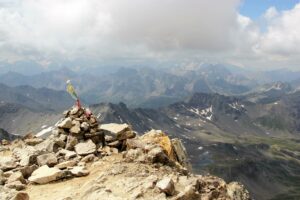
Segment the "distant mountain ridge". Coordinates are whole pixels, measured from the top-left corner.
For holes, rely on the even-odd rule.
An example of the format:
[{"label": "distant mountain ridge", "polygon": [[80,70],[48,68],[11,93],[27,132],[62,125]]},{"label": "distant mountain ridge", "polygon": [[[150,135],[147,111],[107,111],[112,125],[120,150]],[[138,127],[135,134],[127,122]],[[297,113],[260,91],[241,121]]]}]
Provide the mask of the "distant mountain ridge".
[{"label": "distant mountain ridge", "polygon": [[[263,84],[268,84],[279,81],[291,83],[293,89],[298,88],[296,80],[300,77],[300,73],[286,70],[278,70],[267,72],[260,72],[252,71],[236,67],[219,64],[214,65],[210,64],[188,64],[180,67],[167,68],[133,67],[134,68],[126,67],[113,68],[113,70],[103,70],[103,73],[94,69],[77,72],[65,67],[57,70],[44,72],[31,75],[24,75],[13,72],[8,72],[0,75],[0,82],[10,86],[28,85],[37,88],[45,87],[55,90],[64,90],[66,80],[71,79],[81,97],[87,104],[93,104],[101,102],[108,102],[117,103],[121,101],[125,103],[130,107],[142,107],[155,108],[168,105],[181,100],[197,92],[212,93],[218,93],[226,95],[241,95],[246,94],[258,88]],[[285,77],[292,75],[290,80]]]},{"label": "distant mountain ridge", "polygon": [[39,110],[46,111],[44,110],[52,111],[56,111],[67,108],[71,104],[74,102],[67,92],[63,91],[59,91],[46,88],[41,88],[37,89],[33,87],[29,86],[23,86],[10,87],[4,84],[0,84],[0,103],[4,104],[5,103],[12,103],[22,105],[34,110]]}]

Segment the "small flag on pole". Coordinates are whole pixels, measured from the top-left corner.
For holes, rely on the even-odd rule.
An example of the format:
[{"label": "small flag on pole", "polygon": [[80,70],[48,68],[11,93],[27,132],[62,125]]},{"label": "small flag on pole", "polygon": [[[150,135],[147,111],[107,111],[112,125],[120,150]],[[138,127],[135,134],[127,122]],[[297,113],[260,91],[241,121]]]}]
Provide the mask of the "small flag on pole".
[{"label": "small flag on pole", "polygon": [[71,95],[73,99],[78,100],[78,95],[77,95],[73,86],[74,85],[72,85],[70,80],[67,80],[66,84],[67,82],[67,92]]},{"label": "small flag on pole", "polygon": [[74,85],[72,85],[70,80],[68,80],[66,81],[67,85],[67,91],[71,96],[72,98],[76,100],[77,105],[80,109],[81,106],[79,98],[73,86]]}]

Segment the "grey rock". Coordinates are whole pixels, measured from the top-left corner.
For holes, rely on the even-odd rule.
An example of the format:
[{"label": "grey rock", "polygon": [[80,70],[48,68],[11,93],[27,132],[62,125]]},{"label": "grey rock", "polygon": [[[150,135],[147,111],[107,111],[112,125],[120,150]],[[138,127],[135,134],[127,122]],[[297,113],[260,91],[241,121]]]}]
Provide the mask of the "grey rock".
[{"label": "grey rock", "polygon": [[80,126],[83,131],[88,131],[89,129],[89,124],[87,122],[83,122]]},{"label": "grey rock", "polygon": [[67,150],[66,149],[62,149],[58,152],[57,153],[58,157],[59,155],[63,155],[66,161],[67,160],[68,160],[77,156],[76,152]]},{"label": "grey rock", "polygon": [[19,192],[10,200],[29,200],[29,196],[28,193],[24,192]]},{"label": "grey rock", "polygon": [[36,149],[42,152],[52,152],[56,153],[60,148],[62,144],[63,145],[60,141],[50,137],[48,138],[41,143],[35,146]]},{"label": "grey rock", "polygon": [[77,106],[75,106],[71,109],[70,114],[72,115],[76,115],[78,113],[79,109]]},{"label": "grey rock", "polygon": [[67,138],[66,149],[69,150],[74,150],[75,145],[79,144],[78,143],[78,139],[76,137],[69,135]]},{"label": "grey rock", "polygon": [[90,173],[84,166],[78,166],[74,167],[74,168],[70,170],[71,174],[77,177],[86,176]]},{"label": "grey rock", "polygon": [[23,184],[27,182],[25,180],[22,173],[18,171],[16,172],[15,172],[8,178],[7,183],[10,183],[18,181],[22,183]]},{"label": "grey rock", "polygon": [[53,181],[60,179],[62,177],[63,173],[60,169],[53,167],[54,168],[50,168],[46,165],[43,165],[43,166],[34,171],[31,176],[30,176],[28,180],[31,182],[37,183],[40,184],[45,184],[50,182]]},{"label": "grey rock", "polygon": [[186,150],[180,139],[176,138],[175,138],[171,140],[173,151],[174,149],[174,153],[175,153],[179,163],[183,166],[190,170],[191,170],[191,166],[188,160],[188,158]]},{"label": "grey rock", "polygon": [[77,161],[73,160],[69,161],[67,161],[60,163],[56,165],[55,166],[55,167],[60,169],[64,169],[75,166],[77,163]]},{"label": "grey rock", "polygon": [[79,134],[81,132],[80,123],[81,122],[77,121],[73,120],[72,123],[73,125],[70,129],[70,133],[75,134]]},{"label": "grey rock", "polygon": [[78,144],[75,146],[75,150],[78,155],[86,155],[91,154],[96,152],[96,145],[92,142],[93,141],[89,139],[89,140],[86,141]]},{"label": "grey rock", "polygon": [[81,159],[81,162],[85,162],[85,163],[94,161],[95,157],[95,155],[93,154],[89,154],[91,155],[88,155]]},{"label": "grey rock", "polygon": [[132,130],[130,126],[127,124],[119,124],[111,123],[109,124],[102,124],[99,128],[100,130],[105,131],[105,133],[112,136],[118,140],[123,140],[135,137],[136,135]]},{"label": "grey rock", "polygon": [[15,159],[11,157],[0,157],[0,169],[3,171],[5,171],[13,169],[17,167],[17,163]]},{"label": "grey rock", "polygon": [[147,157],[148,161],[152,163],[161,163],[165,164],[169,162],[169,158],[168,157],[165,153],[161,147],[158,146],[152,149],[148,152]]},{"label": "grey rock", "polygon": [[34,146],[44,141],[43,140],[42,138],[28,138],[30,139],[25,139],[24,142],[28,145]]},{"label": "grey rock", "polygon": [[47,154],[39,155],[37,158],[37,162],[39,166],[46,165],[50,166],[50,167],[55,165],[58,162],[57,159],[56,155],[53,153],[49,153]]},{"label": "grey rock", "polygon": [[175,191],[175,188],[174,183],[172,179],[168,177],[165,178],[161,180],[162,181],[157,182],[156,187],[158,187],[161,191],[170,196],[174,195]]},{"label": "grey rock", "polygon": [[67,135],[63,134],[62,133],[59,137],[59,141],[60,140],[64,142],[66,142],[67,138]]},{"label": "grey rock", "polygon": [[5,187],[12,189],[14,189],[18,191],[22,190],[26,188],[26,185],[19,181],[13,181],[15,182],[10,182],[5,185]]},{"label": "grey rock", "polygon": [[249,200],[250,198],[249,192],[246,190],[244,186],[237,182],[232,182],[227,185],[227,193],[230,198],[236,200]]},{"label": "grey rock", "polygon": [[19,170],[22,174],[25,179],[26,179],[31,176],[31,174],[39,167],[36,165],[32,165],[30,166],[26,166],[19,168]]},{"label": "grey rock", "polygon": [[16,158],[20,160],[20,165],[22,166],[26,166],[31,165],[36,163],[36,156],[41,152],[34,147],[30,146],[26,146],[22,148],[16,148],[13,150],[13,154]]},{"label": "grey rock", "polygon": [[72,119],[69,117],[66,118],[60,122],[57,126],[60,128],[70,129],[72,126]]}]

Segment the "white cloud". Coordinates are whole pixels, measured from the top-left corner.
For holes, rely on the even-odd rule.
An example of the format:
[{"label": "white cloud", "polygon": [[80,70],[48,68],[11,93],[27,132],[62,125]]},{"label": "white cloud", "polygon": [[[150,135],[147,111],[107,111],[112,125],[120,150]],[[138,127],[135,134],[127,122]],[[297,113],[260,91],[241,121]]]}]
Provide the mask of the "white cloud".
[{"label": "white cloud", "polygon": [[291,10],[282,12],[276,19],[276,21],[272,21],[269,25],[266,33],[262,34],[261,40],[259,44],[259,50],[270,54],[279,56],[288,57],[292,55],[300,53],[300,3]]},{"label": "white cloud", "polygon": [[269,8],[264,15],[266,22],[266,31],[262,31],[257,23],[246,16],[239,15],[237,11],[240,1],[236,0],[221,1],[217,0],[192,0],[188,1],[180,0],[60,0],[45,1],[41,0],[2,0],[0,4],[0,61],[12,61],[26,59],[35,60],[46,65],[52,61],[63,60],[93,59],[108,61],[114,59],[135,59],[139,60],[148,59],[199,59],[225,61],[232,63],[238,63],[243,66],[257,66],[268,67],[277,65],[290,64],[297,66],[300,49],[300,10],[300,4],[288,11],[280,12],[274,7]]},{"label": "white cloud", "polygon": [[275,7],[271,7],[268,9],[267,10],[264,15],[264,17],[268,20],[270,20],[277,16],[279,14],[276,8]]},{"label": "white cloud", "polygon": [[0,8],[0,42],[1,60],[6,60],[3,56],[9,53],[15,57],[29,56],[42,57],[53,57],[60,56],[73,58],[79,56],[118,56],[137,53],[151,56],[163,53],[173,53],[177,51],[191,50],[210,51],[220,51],[228,49],[232,44],[228,39],[236,27],[235,16],[239,0],[230,0],[223,2],[216,0],[207,1],[203,0],[192,0],[188,2],[181,0],[154,0],[150,1],[142,0],[125,0],[121,1],[115,0],[91,0],[87,1],[77,0],[53,0],[49,1],[29,0],[20,0],[10,4],[3,4]]}]

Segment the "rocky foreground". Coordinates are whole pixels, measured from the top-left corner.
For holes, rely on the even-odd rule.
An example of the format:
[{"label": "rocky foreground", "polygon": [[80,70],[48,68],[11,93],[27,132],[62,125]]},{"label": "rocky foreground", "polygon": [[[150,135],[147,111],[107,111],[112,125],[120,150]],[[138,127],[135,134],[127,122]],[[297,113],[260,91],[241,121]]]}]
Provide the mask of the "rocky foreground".
[{"label": "rocky foreground", "polygon": [[146,199],[167,199],[178,200],[201,199],[246,200],[250,199],[248,191],[240,184],[236,182],[227,184],[222,179],[212,176],[195,175],[191,173],[185,149],[180,140],[176,139],[170,139],[163,131],[153,130],[140,136],[126,124],[107,124],[99,125],[95,117],[89,111],[82,108],[73,107],[71,110],[64,112],[64,118],[57,123],[57,127],[50,136],[45,139],[39,138],[31,134],[12,142],[2,141],[0,148],[0,200],[41,200],[45,199],[70,200],[82,199],[91,200]]}]

